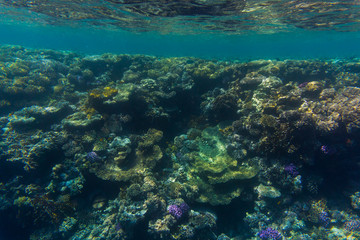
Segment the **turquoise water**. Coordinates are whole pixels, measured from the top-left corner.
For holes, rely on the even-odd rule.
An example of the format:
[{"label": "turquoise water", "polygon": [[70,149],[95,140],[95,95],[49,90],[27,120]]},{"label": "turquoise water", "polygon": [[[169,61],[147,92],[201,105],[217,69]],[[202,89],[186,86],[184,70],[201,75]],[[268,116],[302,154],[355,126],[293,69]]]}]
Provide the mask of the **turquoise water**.
[{"label": "turquoise water", "polygon": [[326,1],[233,1],[185,1],[185,3],[168,1],[101,1],[79,2],[55,1],[8,1],[2,0],[0,4],[3,14],[3,20],[0,24],[0,44],[17,44],[29,47],[76,51],[88,54],[114,53],[147,54],[161,56],[191,56],[222,59],[226,58],[245,59],[274,58],[294,58],[298,59],[309,58],[340,58],[357,56],[360,52],[359,42],[360,38],[359,5],[358,1],[342,1],[338,2]]},{"label": "turquoise water", "polygon": [[269,59],[278,58],[282,59],[291,58],[297,59],[314,58],[342,58],[360,56],[360,32],[313,31],[300,29],[294,32],[267,34],[260,34],[252,33],[245,35],[211,34],[188,35],[170,34],[163,34],[155,32],[143,33],[136,33],[120,30],[106,30],[86,28],[50,26],[32,26],[19,24],[12,24],[0,25],[1,44],[16,44],[36,48],[45,48],[76,51],[86,54],[101,54],[107,52],[115,53],[142,54],[161,56],[190,56],[208,58],[249,60],[250,59]]}]

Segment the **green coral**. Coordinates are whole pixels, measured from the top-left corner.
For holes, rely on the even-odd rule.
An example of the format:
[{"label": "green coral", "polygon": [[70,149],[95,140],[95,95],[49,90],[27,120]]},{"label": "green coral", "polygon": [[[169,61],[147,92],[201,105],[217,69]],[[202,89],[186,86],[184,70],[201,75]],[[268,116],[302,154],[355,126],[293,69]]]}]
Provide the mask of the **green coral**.
[{"label": "green coral", "polygon": [[197,185],[200,190],[200,195],[197,200],[201,202],[208,202],[213,205],[228,204],[234,198],[239,197],[243,189],[240,183],[235,185],[227,186],[230,181],[238,181],[253,178],[258,172],[257,166],[250,166],[247,162],[239,162],[228,154],[226,148],[227,143],[225,138],[222,134],[219,127],[211,127],[203,130],[200,137],[196,138],[195,143],[198,147],[198,151],[194,151],[188,154],[188,155],[191,160],[191,165],[188,172],[188,176],[190,184]]}]

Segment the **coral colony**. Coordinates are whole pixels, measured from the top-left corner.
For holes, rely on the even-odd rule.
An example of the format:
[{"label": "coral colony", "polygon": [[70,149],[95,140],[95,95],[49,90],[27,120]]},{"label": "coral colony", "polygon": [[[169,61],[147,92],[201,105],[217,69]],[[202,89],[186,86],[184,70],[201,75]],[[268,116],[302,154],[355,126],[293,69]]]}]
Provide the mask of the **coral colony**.
[{"label": "coral colony", "polygon": [[87,160],[92,162],[96,162],[100,160],[101,160],[101,159],[96,152],[92,151],[92,152],[87,153],[86,158]]},{"label": "coral colony", "polygon": [[264,230],[261,230],[258,234],[259,238],[263,240],[278,240],[282,239],[282,235],[276,230],[270,227],[269,227]]},{"label": "coral colony", "polygon": [[285,172],[293,177],[297,177],[295,176],[299,175],[299,171],[298,173],[296,166],[295,165],[291,163],[291,164],[288,165],[284,167]]},{"label": "coral colony", "polygon": [[[0,182],[0,222],[17,229],[22,225],[27,231],[19,239],[40,239],[183,240],[192,240],[241,239],[268,240],[293,239],[360,239],[360,189],[359,185],[360,127],[360,91],[359,84],[360,60],[355,58],[346,61],[318,60],[260,60],[247,62],[206,60],[186,57],[168,58],[138,55],[120,55],[108,54],[92,56],[49,50],[34,50],[13,46],[0,47]],[[0,231],[8,229],[0,224]]]},{"label": "coral colony", "polygon": [[182,218],[187,215],[190,209],[190,207],[184,202],[179,205],[172,205],[168,206],[168,212],[178,220]]}]

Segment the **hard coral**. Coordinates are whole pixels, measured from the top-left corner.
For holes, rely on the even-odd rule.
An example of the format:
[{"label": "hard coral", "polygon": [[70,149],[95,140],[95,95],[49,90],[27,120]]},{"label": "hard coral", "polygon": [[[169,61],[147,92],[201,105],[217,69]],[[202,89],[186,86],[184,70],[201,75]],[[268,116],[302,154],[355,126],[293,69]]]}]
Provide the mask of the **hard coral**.
[{"label": "hard coral", "polygon": [[118,90],[109,86],[107,86],[101,89],[96,89],[90,92],[90,96],[95,99],[99,99],[103,98],[106,99],[111,97],[117,94]]},{"label": "hard coral", "polygon": [[187,215],[190,209],[190,207],[184,202],[179,205],[172,205],[168,206],[168,212],[178,220],[182,218]]},{"label": "hard coral", "polygon": [[[123,146],[119,146],[115,148],[112,146],[118,155],[107,159],[103,164],[94,166],[89,170],[95,173],[98,177],[105,180],[126,181],[144,176],[145,176],[151,172],[162,158],[163,157],[163,153],[159,145],[155,144],[162,139],[162,131],[154,129],[149,129],[147,133],[142,136],[138,139],[138,146],[135,150],[135,155],[131,155],[131,158],[125,160],[128,156],[131,151],[129,145],[131,144],[129,140],[125,138],[123,141],[113,141],[119,144],[126,144]],[[132,163],[127,165],[128,162]]]},{"label": "hard coral", "polygon": [[[176,138],[175,140],[177,145],[183,149],[181,150],[188,152],[184,157],[188,158],[190,163],[187,170],[187,184],[198,186],[200,195],[196,201],[203,202],[207,202],[213,205],[227,204],[233,199],[239,196],[242,191],[243,187],[241,184],[241,180],[250,179],[256,176],[258,170],[257,166],[246,164],[246,160],[241,164],[227,153],[226,139],[219,130],[219,127],[209,128],[203,130],[200,137],[198,137],[194,140],[188,140],[181,138]],[[231,185],[224,187],[228,183],[233,181],[239,181],[239,184],[235,186]],[[181,161],[182,157],[177,160]],[[222,188],[218,189],[221,184]]]},{"label": "hard coral", "polygon": [[270,227],[266,228],[265,230],[261,230],[258,234],[258,236],[261,238],[259,239],[270,240],[278,240],[282,239],[282,237],[281,233],[274,229]]}]

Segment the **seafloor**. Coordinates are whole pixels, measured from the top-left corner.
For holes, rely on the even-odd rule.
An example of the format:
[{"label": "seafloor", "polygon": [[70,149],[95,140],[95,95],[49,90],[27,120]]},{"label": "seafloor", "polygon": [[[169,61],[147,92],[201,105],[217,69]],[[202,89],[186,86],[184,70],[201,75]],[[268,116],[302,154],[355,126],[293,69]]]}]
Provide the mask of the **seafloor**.
[{"label": "seafloor", "polygon": [[189,58],[163,58],[139,55],[116,55],[86,56],[74,53],[48,50],[32,50],[17,46],[2,46],[0,50],[0,124],[1,128],[0,159],[0,240],[31,239],[53,240],[68,239],[145,239],[200,240],[253,239],[359,239],[360,235],[360,87],[360,59],[297,60],[217,61]]}]

